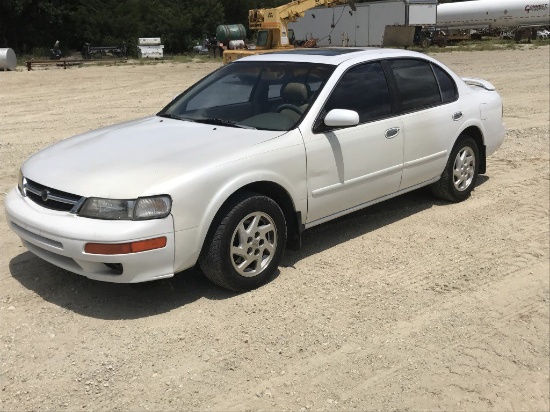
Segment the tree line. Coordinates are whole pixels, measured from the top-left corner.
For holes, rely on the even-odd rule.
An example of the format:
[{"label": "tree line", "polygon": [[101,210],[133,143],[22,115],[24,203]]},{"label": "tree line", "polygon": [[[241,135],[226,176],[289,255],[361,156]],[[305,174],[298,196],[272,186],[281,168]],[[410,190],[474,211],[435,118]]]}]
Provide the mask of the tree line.
[{"label": "tree line", "polygon": [[274,7],[286,3],[288,0],[0,0],[0,48],[9,47],[19,54],[38,54],[44,50],[49,50],[57,40],[63,50],[81,50],[85,42],[97,46],[114,46],[126,43],[132,49],[137,43],[138,37],[160,37],[167,53],[175,54],[189,51],[198,39],[213,35],[218,25],[239,23],[247,26],[248,10],[252,8]]},{"label": "tree line", "polygon": [[84,43],[100,46],[115,46],[124,42],[130,46],[137,44],[137,39],[141,37],[160,37],[167,53],[180,53],[188,51],[197,40],[213,34],[219,24],[241,23],[247,26],[247,9],[258,7],[271,7],[284,3],[284,0],[264,0],[261,5],[253,0],[0,0],[0,47],[10,47],[17,53],[32,53],[42,49],[51,49],[57,40],[63,49],[81,50]]}]

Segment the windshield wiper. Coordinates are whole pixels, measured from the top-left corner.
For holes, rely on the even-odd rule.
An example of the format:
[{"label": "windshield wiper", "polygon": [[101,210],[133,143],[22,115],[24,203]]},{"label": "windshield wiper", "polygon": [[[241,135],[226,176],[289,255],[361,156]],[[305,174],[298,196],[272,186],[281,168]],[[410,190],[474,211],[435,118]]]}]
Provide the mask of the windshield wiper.
[{"label": "windshield wiper", "polygon": [[197,119],[192,120],[198,123],[202,123],[216,125],[231,127],[241,128],[248,129],[256,129],[255,127],[243,125],[233,121],[221,119],[213,118],[215,119],[207,118],[201,118]]},{"label": "windshield wiper", "polygon": [[176,115],[167,113],[162,113],[164,114],[159,114],[156,116],[167,118],[181,120],[185,120],[180,116]]},{"label": "windshield wiper", "polygon": [[190,118],[179,115],[167,113],[162,113],[164,114],[159,114],[156,116],[167,118],[179,120],[184,121],[194,122],[198,122],[198,120],[193,118]]},{"label": "windshield wiper", "polygon": [[231,127],[247,129],[256,129],[255,127],[243,125],[233,121],[220,119],[214,118],[216,119],[204,118],[189,118],[173,114],[167,113],[157,115],[160,117],[193,122]]}]

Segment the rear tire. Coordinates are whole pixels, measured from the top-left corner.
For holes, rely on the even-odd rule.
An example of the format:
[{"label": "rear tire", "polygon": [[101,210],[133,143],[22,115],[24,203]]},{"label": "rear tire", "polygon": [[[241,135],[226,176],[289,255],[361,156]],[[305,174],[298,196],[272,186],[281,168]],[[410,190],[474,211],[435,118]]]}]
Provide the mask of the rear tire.
[{"label": "rear tire", "polygon": [[454,147],[439,181],[436,182],[430,186],[432,192],[436,197],[453,202],[459,202],[467,199],[470,195],[475,186],[479,170],[480,160],[479,149],[475,140],[468,136],[462,136],[457,142]]},{"label": "rear tire", "polygon": [[204,274],[213,282],[222,287],[235,291],[242,291],[251,290],[263,285],[269,281],[276,271],[286,245],[287,231],[284,215],[277,203],[270,198],[262,195],[251,193],[246,193],[236,197],[228,203],[221,213],[221,218],[214,222],[205,243],[204,249],[199,260],[199,264]]}]

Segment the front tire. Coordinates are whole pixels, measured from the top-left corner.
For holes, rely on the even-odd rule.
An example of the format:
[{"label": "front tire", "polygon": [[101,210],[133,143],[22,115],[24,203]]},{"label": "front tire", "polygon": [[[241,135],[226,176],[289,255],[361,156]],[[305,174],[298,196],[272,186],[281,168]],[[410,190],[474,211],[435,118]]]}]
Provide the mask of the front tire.
[{"label": "front tire", "polygon": [[462,136],[456,143],[452,151],[440,180],[431,185],[431,189],[433,194],[438,197],[453,202],[459,202],[467,199],[470,195],[475,186],[479,170],[480,159],[479,150],[476,142],[473,138],[466,136]]},{"label": "front tire", "polygon": [[252,290],[268,282],[276,271],[286,245],[287,231],[284,215],[277,203],[270,198],[262,195],[251,193],[246,193],[235,198],[226,205],[221,214],[221,218],[215,221],[205,243],[205,248],[198,262],[203,272],[210,280],[218,285],[231,290],[240,291]]}]

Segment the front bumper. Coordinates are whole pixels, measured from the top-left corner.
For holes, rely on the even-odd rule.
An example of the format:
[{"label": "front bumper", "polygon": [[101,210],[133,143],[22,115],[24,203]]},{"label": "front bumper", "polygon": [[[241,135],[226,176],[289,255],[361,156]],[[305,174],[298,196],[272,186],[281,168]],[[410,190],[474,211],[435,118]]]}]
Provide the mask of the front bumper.
[{"label": "front bumper", "polygon": [[[171,215],[163,219],[140,221],[120,221],[100,220],[80,217],[66,212],[60,212],[43,208],[20,194],[17,189],[12,189],[5,198],[5,208],[9,227],[20,236],[24,246],[30,251],[41,258],[59,267],[95,280],[120,283],[135,283],[170,277],[174,275],[174,230],[173,219]],[[113,255],[101,255],[84,253],[85,243],[123,243],[166,236],[168,242],[164,248],[129,254]]]}]

